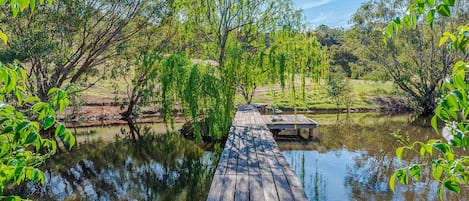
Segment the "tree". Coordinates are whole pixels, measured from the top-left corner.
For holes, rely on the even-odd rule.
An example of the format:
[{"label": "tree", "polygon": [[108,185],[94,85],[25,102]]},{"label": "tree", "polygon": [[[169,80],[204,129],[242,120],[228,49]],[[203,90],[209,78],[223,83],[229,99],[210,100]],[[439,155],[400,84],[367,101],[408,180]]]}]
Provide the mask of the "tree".
[{"label": "tree", "polygon": [[27,10],[16,17],[9,17],[6,13],[10,11],[3,6],[1,10],[3,18],[2,24],[12,36],[8,43],[8,48],[2,49],[0,56],[3,61],[11,61],[17,59],[28,67],[28,74],[31,78],[29,87],[44,101],[48,100],[47,92],[52,88],[64,86],[69,83],[81,84],[83,88],[88,88],[103,78],[103,76],[98,76],[93,80],[86,80],[91,78],[90,74],[97,75],[99,69],[109,69],[113,64],[110,59],[115,58],[126,47],[122,44],[131,38],[148,24],[158,23],[160,19],[155,14],[161,10],[151,8],[160,6],[160,1],[151,2],[142,0],[134,1],[126,1],[116,0],[112,1],[90,0],[74,1],[66,0],[57,2],[50,6],[41,6],[35,9],[39,12],[31,16],[31,11]]},{"label": "tree", "polygon": [[[435,111],[435,115],[432,119],[432,125],[438,133],[438,119],[444,122],[445,126],[442,130],[442,134],[446,141],[439,139],[433,139],[426,142],[410,142],[404,139],[400,139],[405,145],[396,149],[397,158],[402,160],[404,150],[410,150],[420,154],[421,158],[428,157],[432,160],[423,162],[416,164],[412,163],[405,167],[399,169],[394,173],[389,182],[391,189],[394,190],[396,178],[401,184],[408,184],[411,179],[417,180],[420,178],[422,166],[431,166],[433,179],[439,183],[438,193],[441,201],[443,198],[443,193],[445,189],[459,194],[461,190],[467,187],[469,179],[469,158],[464,154],[469,146],[469,138],[467,134],[469,130],[467,119],[469,115],[469,105],[468,96],[469,86],[467,82],[467,75],[469,67],[469,63],[467,63],[467,57],[459,57],[462,59],[455,64],[452,70],[451,79],[446,80],[442,88],[443,94]],[[427,23],[431,26],[434,24],[437,14],[445,17],[449,17],[453,14],[451,8],[462,2],[450,1],[446,0],[442,2],[427,1],[419,2],[415,2],[409,5],[407,9],[409,11],[403,18],[412,18],[426,15]],[[457,32],[444,32],[443,36],[439,42],[439,46],[444,46],[449,40],[448,48],[459,51],[464,55],[469,51],[469,23],[466,24],[458,27]],[[417,23],[412,21],[403,23],[395,18],[388,26],[387,37],[391,37],[403,27],[415,27]]]},{"label": "tree", "polygon": [[340,47],[344,40],[345,35],[345,31],[343,29],[335,28],[331,28],[326,25],[320,25],[319,27],[314,30],[314,34],[318,40],[321,44],[321,45],[326,46],[329,48],[335,45]]},{"label": "tree", "polygon": [[[427,115],[431,114],[436,105],[434,97],[439,95],[439,90],[443,80],[450,71],[455,59],[459,54],[455,51],[450,51],[445,47],[438,46],[439,41],[443,32],[449,30],[454,30],[455,24],[460,22],[465,23],[468,19],[450,18],[435,18],[432,28],[422,25],[426,22],[418,20],[416,16],[412,16],[401,19],[397,17],[396,22],[403,23],[415,23],[413,29],[402,27],[397,37],[390,38],[385,41],[382,40],[382,30],[391,31],[396,27],[386,28],[387,22],[391,21],[393,17],[400,14],[404,11],[405,1],[399,0],[393,1],[371,1],[362,5],[360,9],[353,15],[354,27],[360,30],[362,39],[360,43],[366,47],[366,57],[370,60],[376,61],[387,73],[395,84],[415,101],[422,111],[422,115]],[[468,9],[460,6],[457,10],[462,9]],[[464,15],[464,11],[459,12]]]},{"label": "tree", "polygon": [[[55,127],[55,137],[61,139],[65,145],[70,148],[75,144],[75,139],[71,132],[66,130],[64,125],[56,121],[56,110],[63,112],[68,103],[67,92],[56,88],[51,89],[48,93],[52,101],[47,103],[40,102],[38,98],[27,94],[27,80],[26,71],[22,68],[15,65],[7,66],[0,62],[0,127],[2,131],[0,138],[0,175],[2,175],[0,182],[0,199],[13,200],[21,200],[21,198],[13,195],[7,196],[3,196],[5,187],[12,185],[18,185],[24,181],[28,180],[44,184],[45,177],[43,172],[37,168],[48,158],[56,152],[57,145],[55,141],[42,138],[41,132],[48,131]],[[10,3],[14,17],[19,12],[29,7],[32,12],[35,7],[35,1],[12,1]],[[29,111],[19,111],[18,108],[25,108],[24,104],[34,104]],[[9,38],[2,35],[5,33],[0,32],[3,40],[7,42]]]},{"label": "tree", "polygon": [[331,74],[327,83],[328,87],[327,90],[328,96],[335,100],[338,112],[339,113],[340,113],[339,108],[340,110],[340,103],[348,101],[346,98],[347,94],[349,94],[351,90],[349,86],[348,85],[348,81],[346,77],[342,74]]}]

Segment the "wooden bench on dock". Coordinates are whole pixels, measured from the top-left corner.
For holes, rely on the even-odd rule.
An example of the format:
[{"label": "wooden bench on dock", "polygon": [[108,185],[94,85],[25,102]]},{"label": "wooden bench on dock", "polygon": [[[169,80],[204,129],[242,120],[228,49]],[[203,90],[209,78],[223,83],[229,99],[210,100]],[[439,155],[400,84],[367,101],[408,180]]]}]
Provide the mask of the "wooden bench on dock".
[{"label": "wooden bench on dock", "polygon": [[251,201],[304,201],[308,200],[299,179],[279,150],[278,146],[262,117],[255,107],[249,105],[239,107],[235,117],[216,171],[211,186],[207,201],[229,201],[234,200]]},{"label": "wooden bench on dock", "polygon": [[[269,129],[278,131],[288,129],[293,129],[297,131],[295,137],[305,140],[311,140],[315,138],[314,133],[314,129],[318,127],[318,123],[303,115],[262,115],[263,120]],[[304,138],[301,134],[300,129],[308,129],[308,137]],[[278,139],[282,136],[274,136]],[[274,132],[275,135],[279,133]]]}]

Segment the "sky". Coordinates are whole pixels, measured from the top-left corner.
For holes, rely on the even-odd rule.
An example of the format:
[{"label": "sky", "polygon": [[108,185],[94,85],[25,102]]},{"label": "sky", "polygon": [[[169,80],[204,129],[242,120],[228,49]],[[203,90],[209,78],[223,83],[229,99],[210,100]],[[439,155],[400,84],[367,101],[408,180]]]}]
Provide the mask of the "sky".
[{"label": "sky", "polygon": [[368,0],[293,0],[294,4],[299,8],[303,9],[307,24],[315,28],[322,24],[328,25],[330,27],[337,28],[341,27],[346,28],[350,27],[349,21],[353,13],[359,8],[362,3]]}]

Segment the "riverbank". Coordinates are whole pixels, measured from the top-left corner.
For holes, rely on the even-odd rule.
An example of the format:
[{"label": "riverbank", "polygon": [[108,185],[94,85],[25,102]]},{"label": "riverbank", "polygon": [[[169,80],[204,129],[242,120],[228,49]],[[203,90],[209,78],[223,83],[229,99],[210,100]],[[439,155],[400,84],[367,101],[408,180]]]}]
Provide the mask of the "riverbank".
[{"label": "riverbank", "polygon": [[[409,112],[409,101],[397,92],[394,86],[389,82],[360,80],[349,80],[350,92],[339,101],[339,109],[337,109],[337,102],[327,95],[327,85],[318,83],[306,82],[305,100],[302,100],[301,93],[298,88],[294,99],[289,92],[289,90],[282,90],[279,86],[275,87],[259,87],[254,92],[252,103],[266,103],[268,108],[266,114],[272,114],[272,107],[286,114],[298,113],[299,114],[317,114],[342,113],[350,112],[352,113],[375,112],[391,112],[404,113]],[[80,99],[81,103],[74,106],[70,106],[61,118],[70,127],[110,126],[127,124],[127,121],[121,120],[121,113],[124,112],[123,101],[125,99],[122,91],[110,94],[111,89],[109,83],[104,82],[102,85],[98,85],[84,92]],[[161,107],[157,105],[155,106],[142,108],[141,113],[136,123],[161,123],[163,120],[160,111]],[[182,113],[175,114],[175,123],[182,123],[186,121]],[[238,94],[235,103],[237,105],[247,102]]]}]

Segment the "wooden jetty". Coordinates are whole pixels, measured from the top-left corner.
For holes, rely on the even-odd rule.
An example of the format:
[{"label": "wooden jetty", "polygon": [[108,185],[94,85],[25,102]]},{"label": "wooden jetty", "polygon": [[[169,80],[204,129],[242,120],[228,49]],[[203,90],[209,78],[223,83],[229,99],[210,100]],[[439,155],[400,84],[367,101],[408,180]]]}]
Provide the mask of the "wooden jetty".
[{"label": "wooden jetty", "polygon": [[[314,129],[318,127],[318,123],[310,119],[303,115],[262,115],[262,118],[268,128],[274,132],[274,136],[279,138],[282,136],[277,135],[280,130],[291,129],[296,129],[296,135],[293,137],[298,137],[307,140],[311,140],[315,138],[314,133]],[[308,129],[308,138],[303,138],[300,133],[300,129]]]},{"label": "wooden jetty", "polygon": [[286,160],[280,152],[277,144],[262,117],[255,107],[251,105],[239,107],[237,112],[212,182],[207,201],[229,201],[233,200],[248,201],[304,201],[308,200],[299,179],[291,168]]}]

